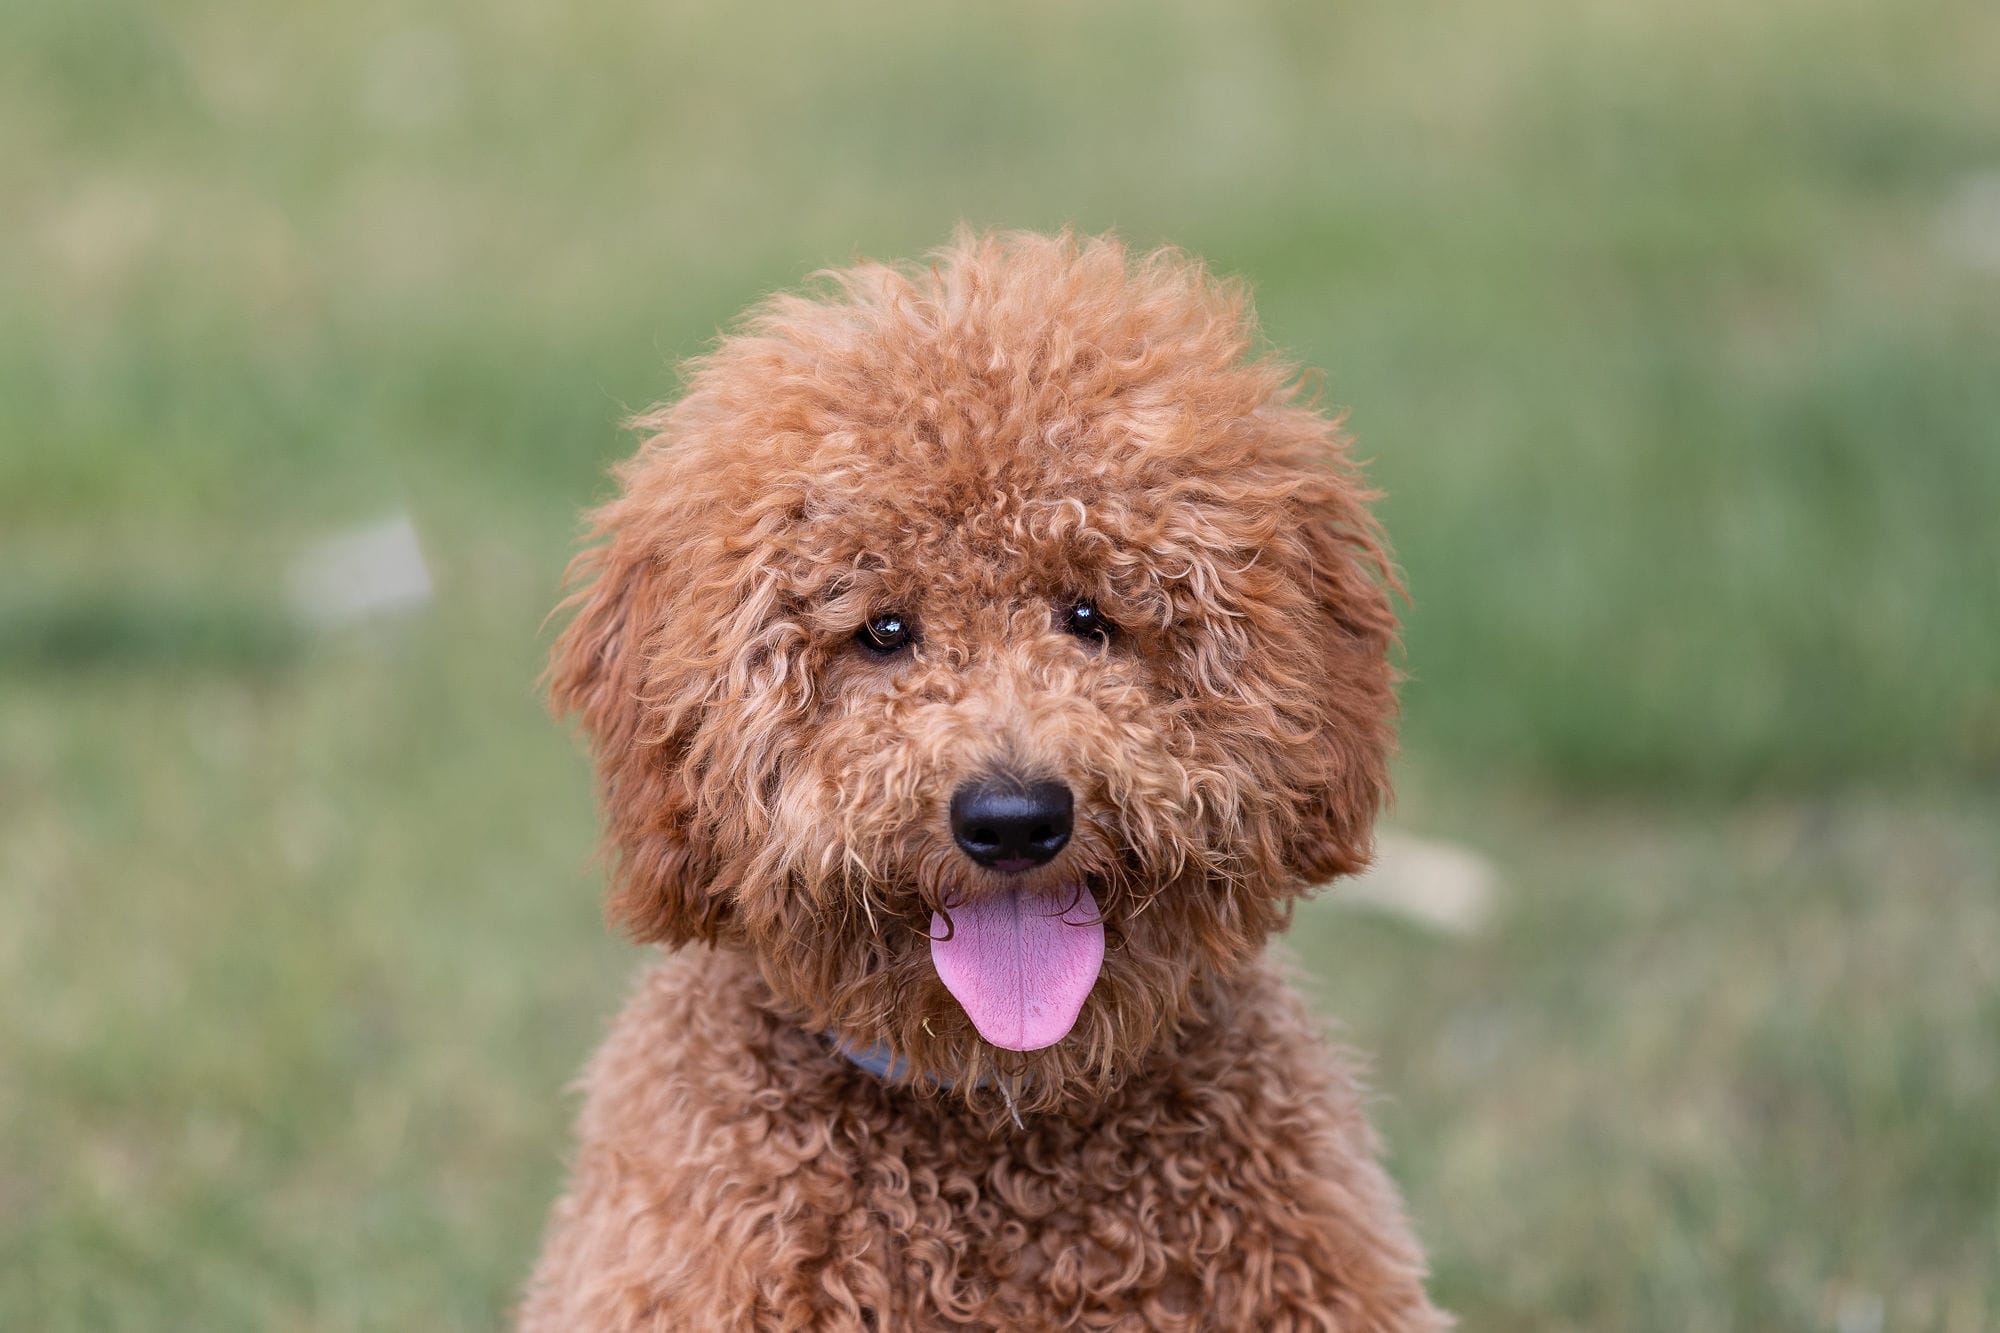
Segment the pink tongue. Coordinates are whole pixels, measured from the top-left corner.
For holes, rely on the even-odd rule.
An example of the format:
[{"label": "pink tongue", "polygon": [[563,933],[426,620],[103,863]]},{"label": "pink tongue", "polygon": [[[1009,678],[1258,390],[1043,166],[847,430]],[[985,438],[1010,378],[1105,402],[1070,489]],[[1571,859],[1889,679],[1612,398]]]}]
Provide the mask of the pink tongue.
[{"label": "pink tongue", "polygon": [[1086,887],[1074,886],[1043,894],[1012,890],[951,907],[949,928],[943,914],[934,914],[932,956],[937,973],[988,1043],[1010,1050],[1029,1051],[1053,1045],[1069,1033],[1099,973],[1104,955],[1104,934],[1096,902]]}]

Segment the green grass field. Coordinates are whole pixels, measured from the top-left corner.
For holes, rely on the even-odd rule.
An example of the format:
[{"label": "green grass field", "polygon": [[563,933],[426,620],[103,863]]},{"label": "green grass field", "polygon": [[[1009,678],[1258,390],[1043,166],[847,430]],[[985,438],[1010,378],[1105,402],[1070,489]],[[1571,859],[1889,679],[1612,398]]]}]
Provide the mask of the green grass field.
[{"label": "green grass field", "polygon": [[[1128,5],[727,10],[631,3],[250,6],[228,0],[12,0],[0,9],[0,661],[0,1329],[488,1329],[502,1322],[560,1175],[573,1075],[639,960],[598,921],[587,770],[532,690],[562,564],[631,409],[674,391],[674,365],[752,298],[829,262],[921,253],[956,223],[1099,228],[1186,245],[1256,284],[1269,336],[1327,372],[1326,398],[1348,405],[1412,590],[1400,828],[1480,848],[1507,880],[1494,920],[1464,939],[1323,902],[1302,915],[1293,943],[1353,1043],[1373,1056],[1380,1122],[1436,1263],[1438,1295],[1475,1330],[2000,1329],[2000,81],[2000,9],[1979,0],[1232,6]],[[402,510],[413,516],[437,589],[413,619],[313,634],[287,611],[285,569],[313,539]]]}]

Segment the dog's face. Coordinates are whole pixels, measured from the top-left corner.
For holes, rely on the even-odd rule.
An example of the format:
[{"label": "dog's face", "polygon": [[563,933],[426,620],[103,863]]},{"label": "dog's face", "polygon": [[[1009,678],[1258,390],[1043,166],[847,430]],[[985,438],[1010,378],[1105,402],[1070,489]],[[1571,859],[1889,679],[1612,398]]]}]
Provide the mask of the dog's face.
[{"label": "dog's face", "polygon": [[1300,891],[1364,864],[1390,742],[1392,632],[1382,554],[1329,420],[1297,403],[1286,367],[1245,357],[1252,337],[1240,295],[1171,255],[1132,264],[1114,244],[1016,236],[962,240],[921,272],[867,266],[836,275],[832,296],[775,299],[694,368],[687,395],[641,421],[652,438],[621,471],[622,493],[596,515],[602,543],[580,559],[575,615],[554,651],[552,698],[581,716],[599,763],[614,869],[611,914],[643,939],[747,948],[796,1020],[862,1046],[884,1042],[919,1075],[937,1074],[968,1095],[999,1082],[1024,1111],[1105,1087],[1160,1046],[1284,919]]}]

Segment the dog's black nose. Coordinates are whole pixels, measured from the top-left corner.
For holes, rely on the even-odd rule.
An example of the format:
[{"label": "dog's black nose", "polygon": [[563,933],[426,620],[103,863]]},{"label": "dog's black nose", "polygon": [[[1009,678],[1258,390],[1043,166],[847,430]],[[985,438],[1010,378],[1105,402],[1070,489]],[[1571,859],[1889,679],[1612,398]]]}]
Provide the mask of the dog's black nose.
[{"label": "dog's black nose", "polygon": [[1073,796],[1066,784],[1050,781],[1023,783],[1002,777],[976,780],[960,787],[952,797],[949,815],[954,838],[962,850],[976,863],[1007,873],[1016,873],[1047,863],[1066,845],[1073,828]]}]

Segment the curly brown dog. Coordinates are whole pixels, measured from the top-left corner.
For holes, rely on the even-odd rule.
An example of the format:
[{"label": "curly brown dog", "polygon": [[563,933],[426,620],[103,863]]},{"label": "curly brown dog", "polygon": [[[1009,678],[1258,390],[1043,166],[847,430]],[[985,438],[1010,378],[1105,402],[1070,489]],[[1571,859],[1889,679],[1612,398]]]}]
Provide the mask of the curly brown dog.
[{"label": "curly brown dog", "polygon": [[609,914],[640,939],[685,950],[650,971],[585,1075],[579,1154],[524,1303],[528,1330],[1430,1330],[1446,1324],[1422,1291],[1422,1261],[1349,1077],[1263,952],[1302,893],[1366,864],[1392,736],[1392,616],[1385,555],[1334,424],[1301,399],[1295,368],[1259,352],[1245,294],[1171,251],[1132,258],[1110,239],[964,234],[923,268],[862,265],[832,274],[817,297],[777,296],[693,366],[685,396],[639,420],[649,436],[596,521],[549,677],[554,705],[579,715],[597,760],[613,870]]}]

